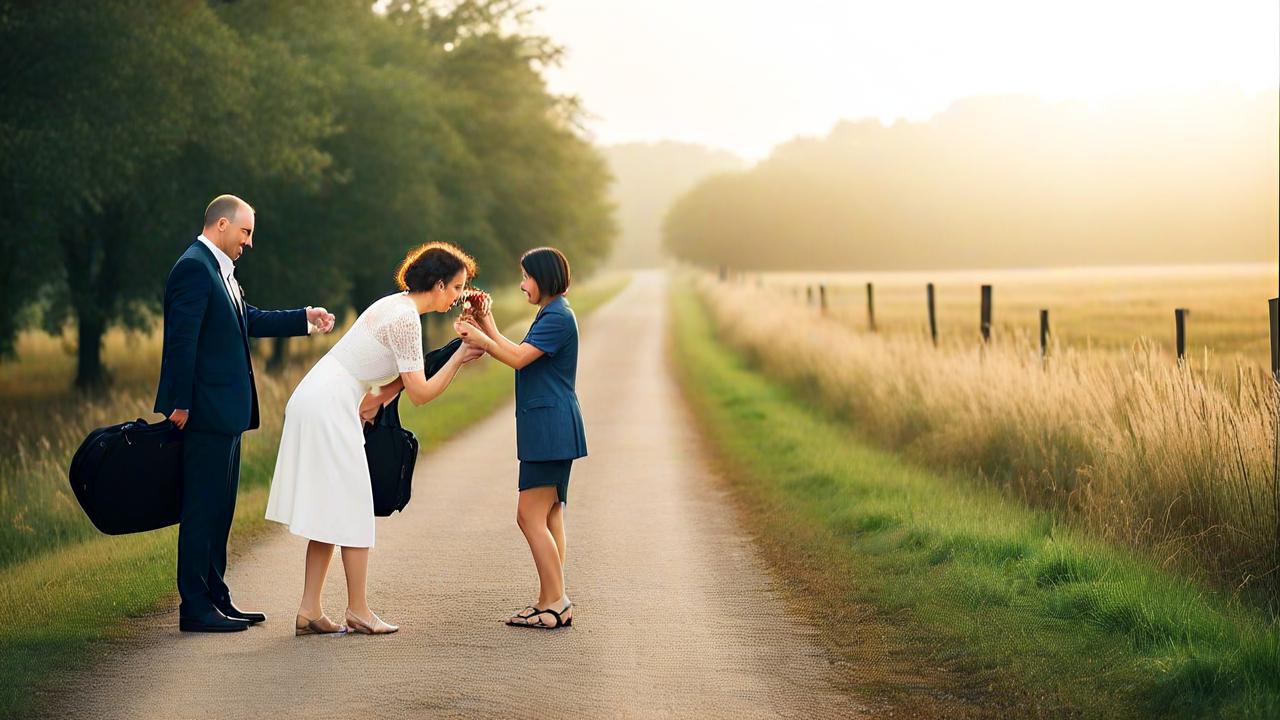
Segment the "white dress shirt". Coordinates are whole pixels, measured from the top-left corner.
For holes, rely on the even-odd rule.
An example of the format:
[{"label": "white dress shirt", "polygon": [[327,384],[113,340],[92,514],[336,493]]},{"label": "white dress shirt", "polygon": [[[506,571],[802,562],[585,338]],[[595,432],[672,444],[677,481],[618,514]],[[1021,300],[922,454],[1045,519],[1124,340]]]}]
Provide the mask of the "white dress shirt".
[{"label": "white dress shirt", "polygon": [[[234,263],[230,257],[204,235],[200,234],[198,238],[213,254],[219,266],[219,272],[223,280],[224,289],[231,300],[233,305],[243,317],[245,310],[242,291],[233,274],[234,270]],[[314,327],[308,319],[307,330],[308,335],[312,334]],[[306,310],[310,310],[312,306],[307,306]]]},{"label": "white dress shirt", "polygon": [[237,282],[234,277],[234,263],[229,256],[210,240],[201,233],[198,238],[213,254],[219,266],[219,273],[223,281],[224,289],[227,293],[238,313],[244,315],[243,297]]}]

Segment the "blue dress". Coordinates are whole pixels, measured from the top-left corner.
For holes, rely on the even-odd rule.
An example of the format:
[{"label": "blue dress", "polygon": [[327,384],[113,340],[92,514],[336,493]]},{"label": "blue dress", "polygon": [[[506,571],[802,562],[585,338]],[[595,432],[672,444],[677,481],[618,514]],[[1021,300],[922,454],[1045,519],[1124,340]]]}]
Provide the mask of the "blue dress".
[{"label": "blue dress", "polygon": [[573,460],[587,455],[585,432],[575,388],[578,348],[578,331],[576,318],[567,299],[560,295],[539,311],[523,341],[543,350],[543,355],[515,373],[517,455],[521,463],[519,489],[555,485],[561,502],[566,501],[569,472]]}]

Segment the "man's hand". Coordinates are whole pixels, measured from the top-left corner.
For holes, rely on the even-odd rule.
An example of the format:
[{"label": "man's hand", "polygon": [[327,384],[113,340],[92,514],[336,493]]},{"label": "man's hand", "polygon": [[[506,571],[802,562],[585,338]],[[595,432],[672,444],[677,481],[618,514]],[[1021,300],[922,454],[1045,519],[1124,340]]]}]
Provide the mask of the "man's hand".
[{"label": "man's hand", "polygon": [[331,331],[334,327],[336,320],[335,316],[322,307],[309,307],[306,312],[308,322],[315,327],[318,332],[327,333]]},{"label": "man's hand", "polygon": [[175,409],[168,418],[171,421],[180,429],[184,429],[185,425],[187,422],[189,414],[189,410]]}]

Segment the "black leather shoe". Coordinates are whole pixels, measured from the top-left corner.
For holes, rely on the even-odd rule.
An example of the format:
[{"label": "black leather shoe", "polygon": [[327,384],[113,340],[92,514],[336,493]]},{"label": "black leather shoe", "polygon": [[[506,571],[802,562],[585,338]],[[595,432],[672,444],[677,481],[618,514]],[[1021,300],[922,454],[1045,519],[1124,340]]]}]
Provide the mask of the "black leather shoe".
[{"label": "black leather shoe", "polygon": [[217,610],[229,619],[245,621],[252,625],[266,621],[266,614],[258,612],[242,611],[238,609],[233,605],[228,603],[223,605],[216,605]]},{"label": "black leather shoe", "polygon": [[180,616],[179,629],[184,632],[233,632],[246,630],[250,625],[249,621],[229,618],[214,608],[200,615],[188,616]]}]

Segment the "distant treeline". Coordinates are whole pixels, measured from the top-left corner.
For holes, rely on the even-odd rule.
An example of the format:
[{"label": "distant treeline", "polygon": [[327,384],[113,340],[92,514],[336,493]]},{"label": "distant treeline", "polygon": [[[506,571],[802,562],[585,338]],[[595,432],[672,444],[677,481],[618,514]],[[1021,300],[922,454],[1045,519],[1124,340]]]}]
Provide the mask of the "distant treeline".
[{"label": "distant treeline", "polygon": [[541,73],[561,52],[550,40],[527,32],[526,11],[519,0],[400,0],[375,13],[368,0],[160,2],[31,3],[0,1],[0,353],[12,354],[17,331],[36,321],[55,332],[74,319],[79,335],[79,385],[102,382],[101,337],[110,325],[149,326],[155,319],[168,269],[198,232],[205,203],[221,192],[238,194],[257,208],[256,243],[237,271],[250,302],[266,308],[310,304],[359,309],[391,289],[394,265],[410,246],[433,239],[457,243],[479,259],[482,284],[512,279],[521,250],[548,243],[565,249],[578,270],[588,270],[606,256],[614,232],[605,162],[580,135],[577,100],[550,94]]},{"label": "distant treeline", "polygon": [[601,149],[615,178],[610,193],[617,209],[619,234],[610,263],[616,267],[633,268],[656,267],[665,262],[662,252],[662,222],[664,214],[673,201],[703,179],[716,173],[742,169],[747,163],[733,153],[688,143],[664,141],[655,143],[629,143],[610,146]]},{"label": "distant treeline", "polygon": [[913,269],[1276,261],[1280,186],[1280,96],[1274,91],[1253,97],[1227,91],[1180,97],[1145,97],[1091,107],[1076,103],[1052,104],[1021,97],[978,98],[960,102],[924,123],[899,122],[887,127],[874,120],[841,123],[826,138],[792,140],[750,171],[711,177],[675,202],[664,223],[664,246],[676,256],[702,265],[727,265],[744,269]]}]

